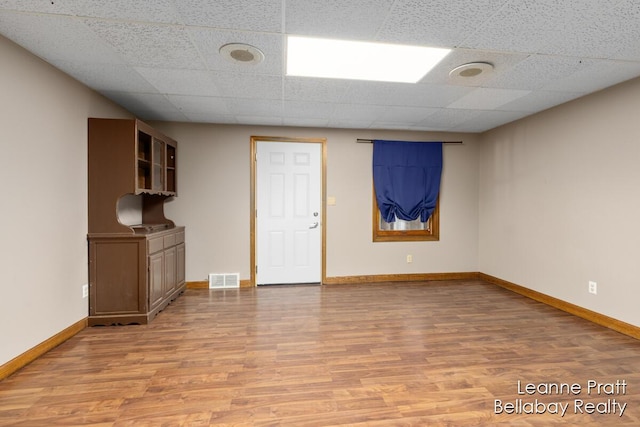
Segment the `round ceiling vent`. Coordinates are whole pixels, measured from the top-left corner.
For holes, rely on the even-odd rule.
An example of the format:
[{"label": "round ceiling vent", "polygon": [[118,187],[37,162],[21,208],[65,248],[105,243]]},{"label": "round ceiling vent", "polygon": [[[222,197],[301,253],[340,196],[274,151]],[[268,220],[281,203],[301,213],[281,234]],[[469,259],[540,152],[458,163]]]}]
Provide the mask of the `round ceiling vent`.
[{"label": "round ceiling vent", "polygon": [[231,43],[222,46],[219,50],[221,55],[231,62],[241,64],[256,65],[264,60],[264,54],[257,48],[248,44],[238,43]]},{"label": "round ceiling vent", "polygon": [[470,78],[474,77],[491,72],[493,70],[493,66],[491,63],[483,62],[474,62],[465,64],[459,66],[450,71],[449,76],[453,78]]}]

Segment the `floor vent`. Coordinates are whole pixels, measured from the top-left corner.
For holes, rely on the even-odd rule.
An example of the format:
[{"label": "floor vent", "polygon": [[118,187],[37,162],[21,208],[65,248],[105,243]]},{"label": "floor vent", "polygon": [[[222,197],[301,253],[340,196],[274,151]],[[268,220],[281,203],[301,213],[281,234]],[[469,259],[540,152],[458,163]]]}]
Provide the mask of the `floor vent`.
[{"label": "floor vent", "polygon": [[211,273],[213,274],[209,274],[209,289],[224,289],[239,288],[240,282],[239,273],[235,273],[215,274]]}]

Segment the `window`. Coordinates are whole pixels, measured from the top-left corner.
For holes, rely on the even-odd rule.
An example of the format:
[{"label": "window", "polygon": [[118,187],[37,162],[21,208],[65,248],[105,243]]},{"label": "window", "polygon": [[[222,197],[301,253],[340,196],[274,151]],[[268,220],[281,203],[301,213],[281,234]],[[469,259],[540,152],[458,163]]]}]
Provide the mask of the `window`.
[{"label": "window", "polygon": [[417,142],[374,140],[373,155],[373,209],[372,218],[374,242],[385,241],[410,241],[439,240],[439,192],[443,159],[441,142]]},{"label": "window", "polygon": [[372,225],[373,242],[407,241],[439,241],[439,199],[436,205],[436,207],[431,216],[426,223],[421,222],[419,218],[413,221],[405,221],[396,218],[396,222],[388,223],[383,219],[378,208],[374,190],[373,198]]}]

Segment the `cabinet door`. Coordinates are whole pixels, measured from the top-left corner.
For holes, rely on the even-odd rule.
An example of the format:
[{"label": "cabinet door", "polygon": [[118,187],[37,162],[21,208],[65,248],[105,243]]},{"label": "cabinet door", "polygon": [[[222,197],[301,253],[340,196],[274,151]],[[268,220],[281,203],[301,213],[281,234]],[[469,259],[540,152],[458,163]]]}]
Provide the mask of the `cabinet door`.
[{"label": "cabinet door", "polygon": [[149,288],[150,308],[152,309],[160,303],[161,303],[164,297],[163,287],[164,277],[164,252],[159,252],[149,256]]},{"label": "cabinet door", "polygon": [[148,134],[138,130],[136,144],[137,159],[136,176],[136,191],[143,192],[151,190],[152,186],[152,179],[151,181],[152,173],[152,137]]},{"label": "cabinet door", "polygon": [[152,190],[155,192],[161,192],[165,190],[165,145],[163,141],[153,137],[153,147],[152,154],[153,158],[152,165]]},{"label": "cabinet door", "polygon": [[174,195],[177,194],[177,150],[176,146],[167,141],[166,146],[166,191]]},{"label": "cabinet door", "polygon": [[180,243],[182,244],[177,245],[176,249],[177,263],[177,281],[176,286],[181,286],[185,281],[185,243]]},{"label": "cabinet door", "polygon": [[139,285],[145,282],[145,263],[144,250],[139,239],[129,239],[107,238],[102,239],[90,238],[89,253],[90,267],[89,271],[90,291],[90,316],[126,315],[144,313],[146,309],[146,295],[145,288]]},{"label": "cabinet door", "polygon": [[164,281],[164,296],[170,296],[176,288],[176,247],[174,246],[164,251],[164,270],[165,274]]}]

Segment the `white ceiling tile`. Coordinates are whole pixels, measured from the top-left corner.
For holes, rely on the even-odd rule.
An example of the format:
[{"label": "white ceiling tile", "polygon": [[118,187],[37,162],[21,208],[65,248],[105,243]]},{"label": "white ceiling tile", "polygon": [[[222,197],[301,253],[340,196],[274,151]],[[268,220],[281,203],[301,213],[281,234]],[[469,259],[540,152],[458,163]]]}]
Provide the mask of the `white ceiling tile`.
[{"label": "white ceiling tile", "polygon": [[457,132],[457,129],[450,127],[445,126],[441,123],[435,126],[430,126],[422,124],[415,124],[410,127],[405,128],[405,130],[418,131],[448,131]]},{"label": "white ceiling tile", "polygon": [[188,121],[196,123],[205,123],[228,124],[239,124],[239,123],[235,116],[209,113],[204,110],[193,110],[188,113],[185,113],[185,115],[188,119]]},{"label": "white ceiling tile", "polygon": [[465,109],[490,110],[498,108],[505,104],[529,94],[532,91],[524,90],[501,89],[485,88],[477,88],[472,92],[449,105],[448,108],[459,109]]},{"label": "white ceiling tile", "polygon": [[[542,55],[532,55],[511,68],[502,73],[496,75],[486,83],[486,86],[494,88],[519,89],[527,89],[531,90],[540,89],[548,86],[551,82],[562,79],[587,69],[595,64],[596,60],[569,57]],[[576,91],[573,89],[566,89],[569,91]]]},{"label": "white ceiling tile", "polygon": [[32,0],[0,0],[0,9],[4,9],[17,11],[32,12],[55,14],[73,15],[73,11],[72,4],[67,1],[54,1]]},{"label": "white ceiling tile", "polygon": [[84,19],[85,24],[107,42],[124,57],[126,62],[135,66],[186,69],[205,69],[199,54],[193,45],[184,27],[167,25],[96,20],[92,19]]},{"label": "white ceiling tile", "polygon": [[482,132],[498,126],[512,122],[521,118],[529,114],[524,112],[487,111],[481,111],[479,114],[468,120],[461,123],[456,126],[456,129],[465,132]]},{"label": "white ceiling tile", "polygon": [[608,87],[635,77],[640,74],[640,62],[609,61],[599,60],[593,62],[586,67],[566,76],[557,78],[552,80],[540,88],[544,91],[569,91],[586,93],[593,92]]},{"label": "white ceiling tile", "polygon": [[632,41],[630,36],[625,42],[620,44],[618,49],[611,56],[612,59],[626,60],[633,61],[640,61],[640,45],[638,45],[636,41],[640,39],[640,35],[637,35]]},{"label": "white ceiling tile", "polygon": [[275,116],[282,117],[282,101],[276,100],[237,99],[232,99],[227,101],[228,108],[231,114],[238,116],[242,115],[245,116]]},{"label": "white ceiling tile", "polygon": [[346,90],[343,99],[349,102],[359,104],[390,105],[414,105],[419,102],[420,97],[416,90],[419,89],[418,85],[405,83],[394,83],[363,81],[353,81]]},{"label": "white ceiling tile", "polygon": [[478,115],[481,112],[477,110],[461,110],[444,108],[439,110],[425,119],[413,126],[426,130],[454,130],[462,123],[469,120]]},{"label": "white ceiling tile", "polygon": [[[530,55],[511,53],[505,53],[464,49],[454,49],[451,53],[444,58],[440,63],[421,80],[421,83],[440,84],[450,84],[474,86],[481,86],[496,75],[502,74],[520,62],[526,59]],[[490,63],[494,67],[493,72],[484,76],[481,75],[476,78],[469,78],[467,82],[461,81],[453,82],[449,75],[450,71],[457,67],[472,62],[483,62]]]},{"label": "white ceiling tile", "polygon": [[109,45],[105,43],[83,24],[82,20],[61,16],[28,14],[0,11],[0,33],[6,37],[21,45],[35,54],[46,60],[58,60],[74,62],[95,63],[123,63],[123,58]]},{"label": "white ceiling tile", "polygon": [[462,43],[462,46],[480,49],[489,48],[505,51],[511,51],[590,58],[609,58],[613,52],[632,46],[637,46],[637,40],[640,35],[640,29],[637,24],[640,13],[638,3],[634,0],[538,0],[530,1],[511,1]]},{"label": "white ceiling tile", "polygon": [[355,2],[349,2],[333,0],[288,0],[286,4],[286,16],[285,29],[287,34],[300,35],[306,35],[325,38],[337,38],[351,40],[370,40],[375,38],[378,28],[382,25],[388,14],[395,0],[362,0]]},{"label": "white ceiling tile", "polygon": [[[283,71],[283,36],[279,34],[271,34],[240,31],[220,30],[196,27],[188,29],[190,37],[203,57],[205,62],[210,70],[216,70],[252,74],[282,75]],[[218,52],[222,46],[230,43],[242,43],[257,47],[264,55],[264,60],[260,63],[254,64],[233,63]]]},{"label": "white ceiling tile", "polygon": [[505,111],[513,111],[528,112],[532,113],[541,111],[577,98],[584,95],[584,93],[547,91],[536,91],[528,94],[513,101],[505,103],[499,107],[500,110]]},{"label": "white ceiling tile", "polygon": [[210,117],[223,116],[227,116],[232,115],[227,104],[228,99],[217,97],[194,96],[174,95],[167,95],[167,99],[177,108],[189,117],[196,116]]},{"label": "white ceiling tile", "polygon": [[473,90],[473,88],[441,85],[421,84],[391,83],[383,83],[359,81],[353,83],[347,90],[344,99],[352,103],[394,106],[429,107],[445,107]]},{"label": "white ceiling tile", "polygon": [[621,0],[566,0],[551,5],[556,11],[556,17],[549,23],[555,27],[550,33],[546,45],[540,48],[539,53],[588,58],[609,58],[612,52],[610,47],[619,45],[624,41],[618,37],[620,33],[635,34],[634,41],[639,35],[637,22],[638,16],[633,22],[627,19],[629,10],[624,10],[624,16],[617,16],[613,8]]},{"label": "white ceiling tile", "polygon": [[384,129],[393,130],[408,129],[414,126],[413,122],[409,124],[406,122],[390,122],[379,120],[373,122],[367,127],[370,129]]},{"label": "white ceiling tile", "polygon": [[222,96],[226,97],[243,98],[249,98],[253,99],[260,98],[272,100],[277,99],[282,99],[283,85],[282,78],[277,76],[257,75],[226,73],[215,73],[218,87]]},{"label": "white ceiling tile", "polygon": [[330,120],[332,123],[352,121],[359,122],[366,125],[367,127],[373,122],[384,114],[386,108],[379,106],[360,105],[352,104],[335,104],[333,107],[333,111]]},{"label": "white ceiling tile", "polygon": [[241,114],[236,116],[236,120],[241,123],[247,123],[253,125],[278,126],[280,126],[284,123],[281,116],[254,116]]},{"label": "white ceiling tile", "polygon": [[129,92],[107,91],[100,92],[123,107],[131,111],[138,111],[137,115],[141,118],[146,119],[153,119],[155,114],[168,114],[177,115],[182,113],[163,95],[159,94],[137,93]]},{"label": "white ceiling tile", "polygon": [[523,1],[509,1],[481,25],[474,29],[462,43],[460,47],[509,52],[536,53],[551,42],[557,34],[557,24],[558,8],[564,10],[562,3],[555,0],[525,0]]},{"label": "white ceiling tile", "polygon": [[299,127],[328,127],[329,120],[325,119],[299,118],[293,118],[285,116],[284,115],[282,124],[286,126]]},{"label": "white ceiling tile", "polygon": [[383,41],[451,48],[459,46],[466,36],[486,20],[498,11],[506,1],[490,0],[477,0],[473,1],[457,0],[397,0],[394,5],[392,12],[378,33],[377,39]]},{"label": "white ceiling tile", "polygon": [[368,129],[372,124],[372,120],[354,120],[347,117],[335,119],[329,121],[327,126],[331,128],[361,129]]},{"label": "white ceiling tile", "polygon": [[318,102],[342,102],[345,98],[345,93],[351,84],[351,81],[335,79],[326,79],[299,77],[286,77],[284,84],[284,100],[290,100],[307,101],[312,100]]},{"label": "white ceiling tile", "polygon": [[203,96],[221,96],[211,72],[203,70],[182,70],[158,68],[138,67],[134,69],[151,85],[159,92],[165,94],[173,94]]},{"label": "white ceiling tile", "polygon": [[66,73],[88,86],[100,91],[125,91],[147,93],[158,93],[157,89],[153,86],[132,68],[122,64],[103,64],[93,63],[73,62],[58,60],[53,60],[51,63]]},{"label": "white ceiling tile", "polygon": [[615,33],[610,35],[607,40],[610,53],[606,58],[626,60],[640,61],[640,46],[638,42],[640,38],[640,3],[636,0],[622,0],[610,11],[608,23],[611,29],[615,30]]},{"label": "white ceiling tile", "polygon": [[333,113],[335,104],[327,103],[322,103],[310,101],[283,101],[283,114],[285,117],[292,118],[316,120],[316,119],[325,120],[329,118]]},{"label": "white ceiling tile", "polygon": [[406,107],[402,106],[391,106],[386,108],[383,113],[378,119],[378,121],[382,121],[390,123],[409,125],[416,122],[420,122],[430,115],[435,113],[440,110],[436,108]]},{"label": "white ceiling tile", "polygon": [[418,84],[413,92],[409,102],[408,102],[403,105],[442,108],[446,107],[456,100],[469,94],[474,89],[469,87],[454,86],[448,85],[440,85]]},{"label": "white ceiling tile", "polygon": [[282,1],[266,0],[218,0],[214,1],[206,0],[179,0],[174,3],[185,24],[195,26],[211,27],[223,29],[229,29],[250,30],[258,32],[281,32],[283,20],[282,15]]},{"label": "white ceiling tile", "polygon": [[[107,1],[101,0],[59,0],[54,3],[65,3],[70,10],[77,16],[113,19],[119,19],[131,21],[148,22],[177,23],[179,22],[178,16],[172,0],[111,0]],[[52,3],[49,0],[42,3]]]}]

